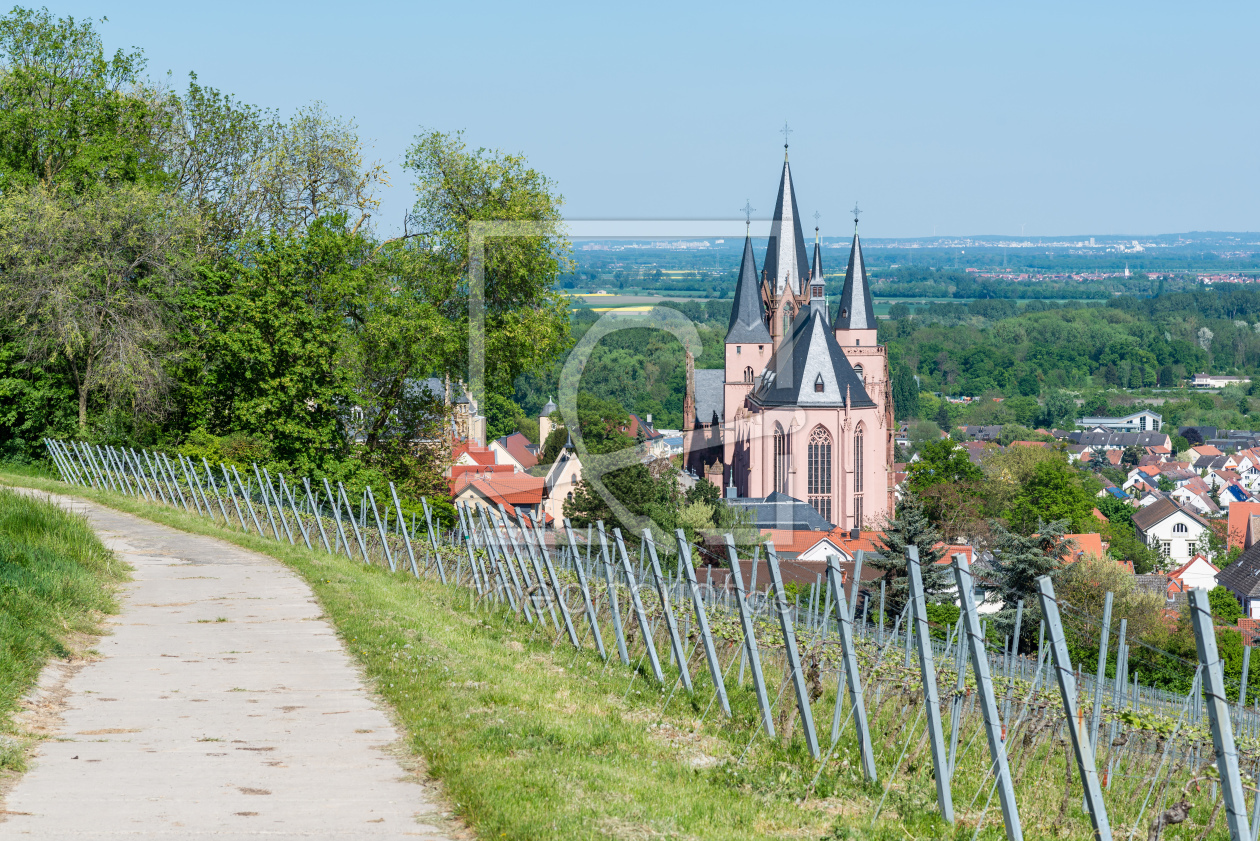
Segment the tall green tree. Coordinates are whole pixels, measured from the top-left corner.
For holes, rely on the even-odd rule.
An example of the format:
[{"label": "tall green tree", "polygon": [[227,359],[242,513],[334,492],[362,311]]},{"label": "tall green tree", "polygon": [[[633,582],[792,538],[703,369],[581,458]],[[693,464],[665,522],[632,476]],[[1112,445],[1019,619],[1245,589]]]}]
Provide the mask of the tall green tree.
[{"label": "tall green tree", "polygon": [[59,192],[82,193],[104,185],[163,181],[162,157],[154,128],[152,98],[141,77],[146,63],[140,51],[106,53],[100,37],[90,22],[55,17],[50,11],[16,8],[0,18],[0,194],[41,185]]},{"label": "tall green tree", "polygon": [[1094,499],[1082,487],[1077,472],[1062,461],[1045,460],[1036,464],[1032,475],[1017,490],[1007,515],[1012,528],[1022,534],[1032,534],[1042,521],[1064,521],[1075,533],[1081,533],[1098,523],[1093,519]]},{"label": "tall green tree", "polygon": [[949,566],[936,563],[944,558],[944,550],[936,547],[944,541],[939,532],[928,518],[923,501],[914,493],[906,493],[897,505],[895,518],[886,526],[883,539],[884,549],[868,561],[872,567],[883,572],[889,608],[894,614],[899,612],[909,598],[906,550],[912,546],[917,548],[921,567],[924,590],[930,602],[955,586]]},{"label": "tall green tree", "polygon": [[995,619],[996,628],[1011,633],[1019,601],[1024,601],[1024,613],[1021,638],[1026,641],[1034,638],[1041,616],[1037,578],[1047,574],[1053,578],[1063,565],[1071,548],[1064,536],[1070,527],[1067,520],[1040,523],[1035,535],[1023,535],[1009,530],[1000,523],[993,523],[993,561],[991,574],[978,576],[982,586],[992,590],[992,596],[1003,604]]}]

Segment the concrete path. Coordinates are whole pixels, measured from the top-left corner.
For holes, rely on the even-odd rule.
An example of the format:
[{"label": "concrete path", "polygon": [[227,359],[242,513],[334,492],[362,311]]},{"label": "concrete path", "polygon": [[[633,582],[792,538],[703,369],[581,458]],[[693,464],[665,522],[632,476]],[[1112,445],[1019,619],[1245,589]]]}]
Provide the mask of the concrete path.
[{"label": "concrete path", "polygon": [[464,835],[447,821],[434,794],[385,750],[400,737],[372,697],[304,582],[276,561],[214,539],[191,535],[83,501],[57,497],[64,506],[85,512],[105,543],[136,570],[124,594],[123,609],[97,647],[104,657],[79,669],[50,667],[41,682],[44,706],[61,702],[59,738],[44,741],[32,768],[7,795],[0,839],[277,839],[444,839]]}]

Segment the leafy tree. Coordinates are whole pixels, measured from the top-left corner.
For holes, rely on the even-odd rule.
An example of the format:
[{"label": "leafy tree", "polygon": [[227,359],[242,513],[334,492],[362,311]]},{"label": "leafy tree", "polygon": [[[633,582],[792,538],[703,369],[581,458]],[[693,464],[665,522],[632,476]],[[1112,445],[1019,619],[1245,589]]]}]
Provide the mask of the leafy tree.
[{"label": "leafy tree", "polygon": [[1047,460],[1037,464],[1032,476],[1019,488],[1007,514],[1013,530],[1022,534],[1030,534],[1043,522],[1048,520],[1067,524],[1074,532],[1081,533],[1091,527],[1093,500],[1082,487],[1074,471],[1064,463]]},{"label": "leafy tree", "polygon": [[1197,427],[1190,427],[1185,430],[1184,439],[1188,444],[1190,446],[1197,446],[1203,444],[1204,440],[1202,435]]},{"label": "leafy tree", "polygon": [[522,409],[509,399],[498,394],[490,393],[482,403],[481,411],[487,417],[487,439],[494,439],[513,434],[517,429],[517,419],[523,415]]},{"label": "leafy tree", "polygon": [[948,432],[952,429],[952,425],[948,401],[942,400],[939,405],[934,418],[935,421],[942,431]]},{"label": "leafy tree", "polygon": [[303,472],[318,472],[332,460],[349,456],[349,443],[344,424],[350,406],[357,404],[353,366],[346,364],[355,352],[348,314],[376,279],[372,268],[357,259],[368,246],[360,236],[346,232],[337,219],[316,222],[303,237],[294,233],[269,235],[254,243],[247,260],[224,260],[208,278],[207,293],[196,308],[204,369],[194,399],[198,414],[209,419],[210,431],[220,434],[236,432],[265,437],[273,443],[275,458]]},{"label": "leafy tree", "polygon": [[1124,449],[1121,456],[1121,465],[1128,467],[1132,467],[1137,466],[1144,454],[1143,448],[1135,446],[1131,446]]},{"label": "leafy tree", "polygon": [[914,493],[906,493],[898,504],[895,517],[886,527],[883,539],[884,548],[879,554],[869,559],[869,564],[882,572],[892,612],[898,613],[909,598],[909,590],[906,551],[911,545],[918,549],[925,594],[929,602],[954,587],[951,571],[947,565],[938,565],[945,552],[935,547],[943,541],[941,535],[928,518],[923,502]]},{"label": "leafy tree", "polygon": [[[486,355],[486,391],[508,395],[521,372],[546,366],[569,342],[568,300],[555,289],[558,278],[568,266],[568,244],[561,234],[561,200],[552,182],[518,155],[467,149],[461,134],[429,133],[419,136],[407,153],[405,167],[415,176],[417,199],[407,223],[415,228],[401,243],[411,273],[427,277],[428,299],[447,317],[446,329],[458,337],[432,365],[442,371],[459,371],[467,364],[469,341],[480,342]],[[505,221],[531,223],[535,230],[503,236],[492,227]],[[476,299],[468,282],[474,259],[482,270],[483,285]],[[477,336],[472,336],[470,309],[478,310]],[[472,251],[470,240],[485,247]]]},{"label": "leafy tree", "polygon": [[1208,592],[1211,613],[1218,624],[1229,625],[1235,625],[1238,619],[1243,616],[1242,608],[1234,594],[1224,586],[1218,585]]},{"label": "leafy tree", "polygon": [[1043,411],[1043,422],[1047,428],[1074,428],[1077,416],[1077,406],[1075,400],[1066,391],[1056,390],[1047,396]]},{"label": "leafy tree", "polygon": [[912,491],[919,493],[935,484],[979,481],[984,478],[983,472],[970,461],[967,451],[950,440],[937,440],[924,444],[919,451],[920,460],[907,465],[908,486]]},{"label": "leafy tree", "polygon": [[151,183],[162,180],[161,160],[152,129],[153,110],[141,79],[145,61],[140,51],[106,54],[100,37],[89,22],[77,22],[72,17],[56,18],[47,9],[31,10],[18,7],[0,18],[0,174],[0,195],[41,185],[52,191],[80,194],[100,187],[141,182]]},{"label": "leafy tree", "polygon": [[176,349],[173,344],[180,299],[191,285],[203,242],[200,222],[175,198],[133,184],[94,191],[82,197],[62,196],[42,186],[12,189],[0,201],[0,308],[20,332],[28,360],[66,371],[77,394],[79,432],[86,431],[89,397],[98,391],[116,405],[125,401],[140,413],[157,414],[169,381],[163,363]]}]

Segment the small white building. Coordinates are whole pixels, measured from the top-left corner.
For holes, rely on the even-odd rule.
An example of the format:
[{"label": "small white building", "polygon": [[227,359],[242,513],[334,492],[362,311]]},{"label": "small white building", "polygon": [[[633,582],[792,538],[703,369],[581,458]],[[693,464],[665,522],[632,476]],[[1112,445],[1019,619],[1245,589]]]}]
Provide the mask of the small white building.
[{"label": "small white building", "polygon": [[1137,538],[1150,548],[1155,549],[1167,561],[1178,567],[1191,560],[1195,554],[1208,552],[1209,525],[1201,516],[1169,499],[1165,498],[1153,503],[1134,514],[1132,518]]},{"label": "small white building", "polygon": [[570,446],[565,446],[545,474],[542,507],[546,514],[553,518],[553,522],[559,524],[563,522],[563,506],[565,501],[572,498],[575,487],[581,480],[582,466],[576,454]]}]

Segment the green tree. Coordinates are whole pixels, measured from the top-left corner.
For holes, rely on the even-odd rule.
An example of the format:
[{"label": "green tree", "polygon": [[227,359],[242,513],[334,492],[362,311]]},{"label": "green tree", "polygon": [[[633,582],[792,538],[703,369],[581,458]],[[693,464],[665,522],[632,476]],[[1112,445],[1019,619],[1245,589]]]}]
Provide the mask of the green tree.
[{"label": "green tree", "polygon": [[[568,299],[559,293],[556,282],[569,265],[569,246],[561,231],[561,199],[552,182],[518,155],[467,148],[461,134],[430,132],[418,137],[407,153],[404,166],[414,175],[417,198],[407,223],[413,230],[402,243],[413,274],[428,276],[429,299],[448,319],[447,329],[459,337],[433,365],[444,371],[460,371],[467,363],[469,341],[482,342],[485,351],[487,392],[510,394],[515,380],[523,371],[541,369],[569,344]],[[506,221],[532,223],[533,231],[502,234],[493,227]],[[468,281],[476,258],[484,281],[479,297],[474,297]],[[471,337],[470,304],[484,320],[477,337]],[[479,249],[469,248],[474,239]]]},{"label": "green tree", "polygon": [[920,459],[908,465],[908,486],[914,493],[919,493],[935,485],[945,483],[957,483],[983,480],[984,473],[970,461],[966,450],[950,440],[942,439],[925,443],[919,451]]},{"label": "green tree", "polygon": [[897,505],[895,517],[885,528],[883,540],[884,549],[868,561],[872,567],[883,572],[882,578],[886,583],[886,595],[890,602],[890,609],[894,614],[899,612],[909,598],[906,550],[913,545],[918,550],[925,593],[929,601],[949,591],[954,585],[949,566],[936,563],[943,558],[943,550],[936,548],[943,540],[939,532],[928,518],[923,501],[913,493],[906,493]]},{"label": "green tree", "polygon": [[523,417],[523,410],[509,399],[500,395],[491,393],[487,395],[481,410],[487,419],[487,438],[494,439],[513,434],[517,430],[518,418]]},{"label": "green tree", "polygon": [[904,364],[899,364],[894,367],[892,377],[892,387],[895,417],[898,420],[906,420],[918,417],[920,410],[919,387],[912,370]]},{"label": "green tree", "polygon": [[1209,599],[1212,615],[1218,624],[1234,626],[1243,615],[1242,609],[1237,599],[1232,592],[1223,586],[1218,585],[1209,591]]},{"label": "green tree", "polygon": [[0,195],[41,185],[53,191],[79,194],[103,186],[162,180],[162,160],[153,129],[154,110],[141,76],[146,62],[140,52],[106,54],[100,37],[90,23],[55,17],[47,9],[31,10],[17,7],[0,20]]},{"label": "green tree", "polygon": [[994,554],[992,583],[994,594],[1002,604],[1002,608],[995,617],[995,625],[1002,631],[1009,632],[1013,627],[1018,601],[1024,601],[1024,614],[1021,639],[1027,642],[1034,638],[1041,615],[1036,578],[1045,575],[1054,577],[1065,561],[1070,549],[1063,537],[1069,527],[1066,519],[1054,522],[1042,522],[1037,526],[1035,535],[1022,535],[1011,531],[997,521],[992,526]]},{"label": "green tree", "polygon": [[1074,398],[1066,392],[1061,390],[1056,390],[1046,397],[1042,418],[1046,428],[1073,428],[1078,415],[1078,408]]},{"label": "green tree", "polygon": [[195,412],[209,419],[210,431],[220,435],[235,432],[265,437],[273,443],[275,458],[303,472],[319,472],[330,462],[350,455],[345,421],[356,400],[354,366],[347,364],[355,352],[348,314],[373,283],[373,268],[359,260],[369,245],[360,236],[346,232],[337,219],[316,222],[305,235],[272,233],[252,244],[246,260],[225,259],[210,276],[197,311],[204,368],[195,400]]},{"label": "green tree", "polygon": [[1075,532],[1082,533],[1091,526],[1094,500],[1082,487],[1075,471],[1065,463],[1047,460],[1037,464],[1032,475],[1017,491],[1007,515],[1012,528],[1020,534],[1030,534],[1038,528],[1039,523],[1046,521],[1063,522]]},{"label": "green tree", "polygon": [[89,397],[99,392],[114,405],[126,403],[139,413],[161,414],[160,400],[169,385],[165,363],[180,351],[173,343],[181,299],[192,286],[204,243],[200,221],[176,198],[134,184],[96,190],[82,197],[56,193],[45,187],[15,188],[0,197],[0,308],[20,334],[28,360],[66,372],[77,394],[79,432],[87,429]]}]

